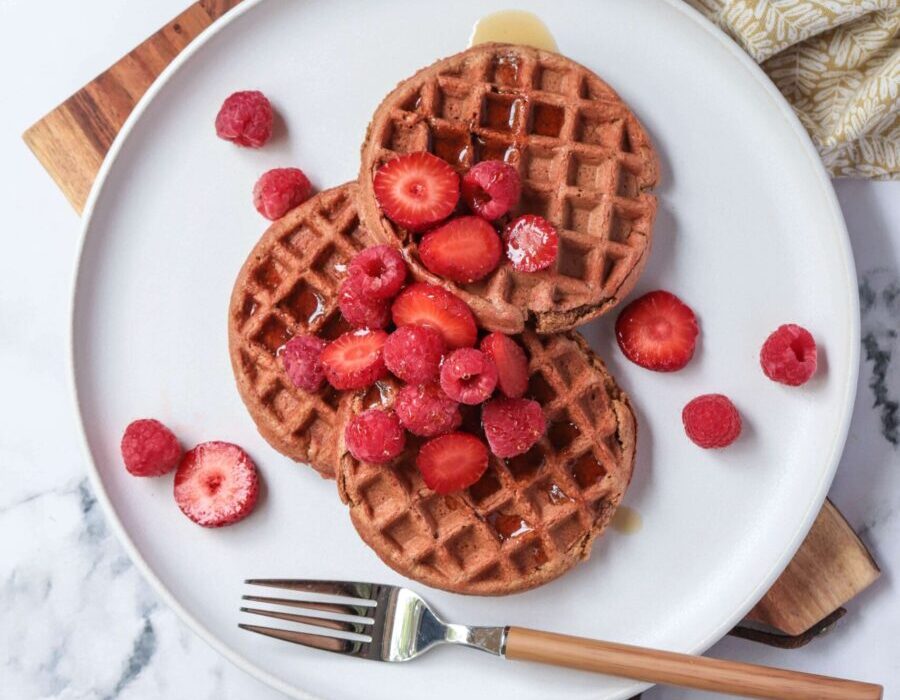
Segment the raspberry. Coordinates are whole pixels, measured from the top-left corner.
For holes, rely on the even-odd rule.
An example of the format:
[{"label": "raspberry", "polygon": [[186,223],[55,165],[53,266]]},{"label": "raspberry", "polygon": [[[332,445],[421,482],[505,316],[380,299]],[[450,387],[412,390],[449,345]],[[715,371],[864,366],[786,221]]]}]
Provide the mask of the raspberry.
[{"label": "raspberry", "polygon": [[405,433],[395,413],[373,408],[360,413],[352,419],[345,430],[345,439],[348,450],[359,461],[377,464],[385,463],[395,458],[403,451],[405,444]]},{"label": "raspberry", "polygon": [[326,378],[320,358],[322,352],[327,344],[323,339],[309,335],[298,335],[289,340],[282,349],[281,358],[285,371],[294,386],[309,393],[318,392]]},{"label": "raspberry", "polygon": [[271,137],[273,118],[273,111],[269,101],[260,91],[244,91],[232,94],[222,104],[215,121],[216,132],[219,137],[244,147],[258,148],[264,145]]},{"label": "raspberry", "polygon": [[356,328],[381,329],[388,325],[391,317],[391,307],[390,300],[375,299],[365,293],[361,287],[362,281],[360,276],[351,275],[344,280],[339,289],[339,308],[346,321]]},{"label": "raspberry", "polygon": [[409,384],[421,384],[437,380],[439,374],[441,361],[446,350],[446,345],[440,331],[430,327],[414,325],[407,325],[399,328],[389,335],[384,348],[384,358],[387,368],[396,376]]},{"label": "raspberry", "polygon": [[510,222],[504,230],[503,239],[506,245],[506,254],[515,270],[523,272],[533,272],[550,267],[558,256],[558,234],[554,226],[540,215],[524,215]]},{"label": "raspberry", "polygon": [[433,437],[453,431],[461,425],[462,421],[458,403],[447,396],[436,383],[415,386],[407,386],[401,389],[396,396],[394,408],[402,425],[413,434],[425,437]]},{"label": "raspberry", "polygon": [[730,399],[720,394],[708,394],[699,396],[689,402],[683,409],[682,418],[686,434],[694,443],[703,448],[720,448],[728,446],[737,439],[741,432],[742,423],[740,415]]},{"label": "raspberry", "polygon": [[546,420],[540,405],[536,401],[525,399],[498,398],[487,402],[482,409],[482,422],[486,438],[493,454],[504,459],[526,453],[540,438],[546,430]]},{"label": "raspberry", "polygon": [[490,397],[496,386],[498,379],[498,370],[492,359],[484,353],[473,348],[462,348],[455,350],[446,357],[441,367],[440,382],[441,387],[450,398],[469,405],[475,405],[481,403]]},{"label": "raspberry", "polygon": [[817,348],[813,336],[804,328],[795,324],[787,324],[781,326],[769,336],[763,345],[760,354],[760,363],[766,376],[775,381],[791,386],[801,385],[808,381],[817,369]]},{"label": "raspberry", "polygon": [[127,471],[136,476],[160,476],[174,469],[181,458],[182,449],[174,434],[160,422],[154,419],[140,419],[134,421],[127,426],[121,441],[121,452]]},{"label": "raspberry", "polygon": [[511,338],[499,332],[495,332],[483,337],[479,348],[494,361],[498,371],[498,385],[501,392],[509,398],[519,398],[525,394],[528,384],[528,360],[523,349]]},{"label": "raspberry", "polygon": [[407,267],[399,251],[389,245],[381,245],[364,249],[352,259],[348,268],[348,274],[358,278],[358,286],[365,295],[373,299],[384,300],[392,299],[400,292],[406,279]]},{"label": "raspberry", "polygon": [[278,168],[267,171],[262,175],[254,186],[253,195],[254,205],[258,212],[268,219],[273,221],[281,218],[289,211],[303,203],[311,196],[312,188],[307,176],[300,170],[296,168]]},{"label": "raspberry", "polygon": [[471,211],[488,220],[494,220],[506,214],[519,200],[521,189],[519,174],[514,167],[502,161],[496,160],[487,160],[475,164],[462,179],[461,188],[462,197]]}]

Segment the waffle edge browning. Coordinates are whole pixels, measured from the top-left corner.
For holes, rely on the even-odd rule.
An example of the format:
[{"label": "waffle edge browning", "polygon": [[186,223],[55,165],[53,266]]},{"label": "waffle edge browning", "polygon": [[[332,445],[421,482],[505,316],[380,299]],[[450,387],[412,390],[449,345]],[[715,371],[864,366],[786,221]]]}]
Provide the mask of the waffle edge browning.
[{"label": "waffle edge browning", "polygon": [[[645,130],[615,92],[593,72],[561,55],[520,46],[485,44],[441,60],[401,82],[376,109],[361,150],[360,215],[379,242],[400,244],[416,278],[447,287],[470,305],[485,328],[509,333],[520,332],[528,324],[540,334],[572,329],[610,310],[630,291],[644,268],[651,244],[657,199],[649,192],[658,179],[658,158]],[[505,264],[479,283],[457,286],[430,273],[419,261],[414,239],[382,215],[372,188],[374,173],[381,165],[397,155],[426,149],[447,160],[461,175],[478,160],[504,159],[518,170],[523,184],[522,197],[516,213],[537,213],[551,221],[560,232],[560,253],[556,266],[539,273],[518,273]]]},{"label": "waffle edge browning", "polygon": [[[359,463],[346,451],[341,434],[337,458],[338,485],[341,498],[349,505],[352,521],[365,542],[396,572],[436,588],[465,594],[502,595],[530,589],[557,578],[590,555],[592,543],[608,525],[630,481],[635,455],[636,423],[628,397],[619,389],[603,364],[579,335],[567,333],[541,337],[527,330],[519,338],[529,355],[530,395],[543,398],[549,432],[525,455],[503,461],[491,455],[488,470],[478,483],[462,492],[441,496],[426,488],[414,463],[418,439],[412,439],[405,453],[388,466]],[[343,424],[373,403],[371,391],[346,396],[341,408]],[[384,405],[392,404],[392,386],[383,385]]]}]

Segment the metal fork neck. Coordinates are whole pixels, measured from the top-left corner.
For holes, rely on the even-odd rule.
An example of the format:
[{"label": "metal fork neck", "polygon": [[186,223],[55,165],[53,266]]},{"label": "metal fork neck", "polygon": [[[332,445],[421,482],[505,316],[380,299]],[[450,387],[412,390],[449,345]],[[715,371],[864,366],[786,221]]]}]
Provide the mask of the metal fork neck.
[{"label": "metal fork neck", "polygon": [[500,656],[504,654],[508,627],[474,627],[456,624],[445,624],[446,630],[444,640],[449,643],[458,644],[478,649]]}]

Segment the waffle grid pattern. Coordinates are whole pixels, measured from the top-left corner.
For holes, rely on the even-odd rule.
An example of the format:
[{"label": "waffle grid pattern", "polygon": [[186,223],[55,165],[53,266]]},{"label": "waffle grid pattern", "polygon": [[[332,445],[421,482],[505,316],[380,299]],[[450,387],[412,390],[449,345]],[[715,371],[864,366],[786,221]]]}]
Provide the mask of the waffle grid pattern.
[{"label": "waffle grid pattern", "polygon": [[[541,337],[527,330],[520,338],[530,357],[531,394],[542,401],[548,421],[549,431],[527,454],[504,461],[493,456],[483,478],[465,492],[441,496],[426,488],[414,463],[415,444],[391,467],[359,463],[347,453],[340,456],[339,489],[350,506],[353,521],[365,541],[396,571],[431,586],[473,594],[505,594],[534,587],[559,576],[589,554],[592,540],[606,527],[630,480],[634,451],[634,420],[630,408],[596,358],[579,337],[568,334]],[[478,413],[463,428],[477,432]],[[357,404],[357,410],[369,406],[369,398]]]},{"label": "waffle grid pattern", "polygon": [[[472,49],[421,71],[388,96],[375,114],[363,152],[363,216],[376,234],[402,240],[404,233],[378,214],[371,183],[378,166],[401,154],[429,149],[462,173],[479,160],[502,159],[517,168],[524,186],[518,213],[538,213],[553,223],[560,233],[560,253],[555,268],[541,273],[518,273],[505,264],[482,282],[465,286],[461,294],[479,313],[486,327],[509,331],[511,316],[518,331],[524,321],[523,308],[536,314],[539,333],[572,327],[612,307],[631,288],[642,267],[650,243],[657,200],[645,191],[657,182],[657,160],[651,143],[635,117],[612,89],[590,71],[557,54],[498,45]],[[571,319],[559,320],[541,319],[540,312],[570,313]],[[479,304],[470,297],[482,297],[489,301]],[[497,320],[497,305],[505,319]]]},{"label": "waffle grid pattern", "polygon": [[348,262],[356,252],[371,243],[360,225],[355,204],[356,184],[347,184],[319,194],[271,226],[250,254],[235,284],[229,315],[229,340],[233,368],[241,395],[261,433],[276,449],[297,461],[308,462],[324,475],[332,477],[340,395],[328,386],[316,394],[308,394],[294,386],[284,372],[278,350],[296,333],[312,333],[331,340],[349,329],[337,308],[338,288]]}]

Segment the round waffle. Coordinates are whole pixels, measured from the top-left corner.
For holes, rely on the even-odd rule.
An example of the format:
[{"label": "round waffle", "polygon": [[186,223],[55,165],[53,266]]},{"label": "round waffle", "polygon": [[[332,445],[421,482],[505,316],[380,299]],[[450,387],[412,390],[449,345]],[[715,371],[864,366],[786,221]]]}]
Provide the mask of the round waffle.
[{"label": "round waffle", "polygon": [[[566,333],[543,337],[526,330],[518,339],[529,353],[529,395],[541,403],[549,423],[546,435],[526,454],[506,460],[491,456],[487,472],[475,485],[461,492],[441,496],[426,487],[414,462],[421,440],[410,436],[406,451],[389,465],[373,465],[355,460],[345,449],[341,427],[337,469],[339,493],[350,508],[352,520],[361,537],[393,570],[427,585],[464,594],[499,595],[530,589],[554,579],[588,556],[594,539],[606,528],[630,481],[635,453],[636,423],[629,401],[579,334]],[[374,389],[347,396],[341,410],[342,427],[359,411],[374,406],[391,406],[395,387],[384,383]],[[479,408],[472,407],[462,428],[480,435]]]},{"label": "round waffle", "polygon": [[[377,108],[362,145],[360,179],[360,215],[379,242],[400,242],[416,278],[447,287],[468,303],[486,329],[519,333],[530,318],[539,334],[574,328],[612,308],[630,291],[644,267],[651,243],[657,199],[647,191],[657,183],[658,161],[651,141],[636,117],[612,89],[591,71],[561,55],[521,46],[486,43],[440,61],[400,83]],[[559,258],[554,266],[539,273],[519,273],[506,263],[478,283],[457,286],[428,272],[418,260],[415,238],[382,215],[372,188],[376,169],[399,154],[427,150],[444,159],[461,174],[479,160],[502,159],[516,167],[524,187],[516,214],[537,213],[552,222],[560,233]]]},{"label": "round waffle", "polygon": [[296,461],[308,463],[326,477],[333,477],[340,394],[327,385],[317,394],[309,394],[293,386],[286,374],[279,357],[280,348],[296,333],[311,333],[330,340],[349,329],[337,306],[338,288],[350,259],[358,250],[373,244],[360,224],[356,206],[357,184],[348,183],[316,195],[275,223],[266,231],[245,262],[235,283],[229,309],[229,346],[232,365],[240,394],[260,433],[277,450]]}]

